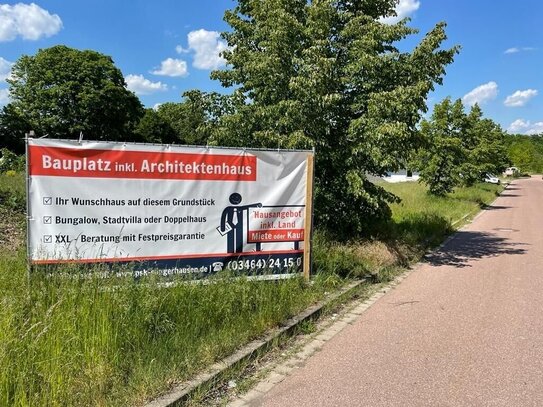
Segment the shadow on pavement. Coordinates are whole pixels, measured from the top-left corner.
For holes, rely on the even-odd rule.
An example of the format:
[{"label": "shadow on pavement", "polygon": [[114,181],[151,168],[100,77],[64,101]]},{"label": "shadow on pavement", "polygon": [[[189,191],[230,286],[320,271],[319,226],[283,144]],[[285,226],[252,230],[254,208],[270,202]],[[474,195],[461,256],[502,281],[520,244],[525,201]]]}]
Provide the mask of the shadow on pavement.
[{"label": "shadow on pavement", "polygon": [[487,210],[501,210],[515,208],[511,206],[493,205],[495,206],[488,205],[482,204],[484,205],[480,205],[482,209]]},{"label": "shadow on pavement", "polygon": [[459,267],[472,267],[468,263],[473,260],[504,255],[522,255],[527,251],[521,247],[528,244],[512,242],[508,239],[491,234],[479,232],[460,231],[442,248],[437,251],[426,256],[426,260],[430,265],[439,266],[445,265]]}]

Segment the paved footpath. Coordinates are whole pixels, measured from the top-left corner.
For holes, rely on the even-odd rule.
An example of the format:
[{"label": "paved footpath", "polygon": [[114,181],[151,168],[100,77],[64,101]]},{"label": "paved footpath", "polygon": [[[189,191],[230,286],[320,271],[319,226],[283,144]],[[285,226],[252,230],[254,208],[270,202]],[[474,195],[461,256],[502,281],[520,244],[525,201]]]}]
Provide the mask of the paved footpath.
[{"label": "paved footpath", "polygon": [[369,309],[325,344],[299,368],[294,370],[283,380],[265,393],[246,404],[253,406],[478,406],[543,406],[543,179],[535,177],[515,181],[492,206],[450,239],[441,250],[432,255],[399,285],[382,297]]}]

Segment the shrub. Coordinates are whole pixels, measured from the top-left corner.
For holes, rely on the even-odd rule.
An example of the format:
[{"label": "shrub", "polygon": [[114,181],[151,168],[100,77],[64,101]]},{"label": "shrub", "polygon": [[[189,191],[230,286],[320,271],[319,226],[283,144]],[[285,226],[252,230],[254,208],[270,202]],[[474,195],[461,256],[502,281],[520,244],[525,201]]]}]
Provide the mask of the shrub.
[{"label": "shrub", "polygon": [[23,172],[25,169],[25,155],[17,156],[16,154],[5,148],[1,149],[2,156],[0,159],[0,173],[15,172]]}]

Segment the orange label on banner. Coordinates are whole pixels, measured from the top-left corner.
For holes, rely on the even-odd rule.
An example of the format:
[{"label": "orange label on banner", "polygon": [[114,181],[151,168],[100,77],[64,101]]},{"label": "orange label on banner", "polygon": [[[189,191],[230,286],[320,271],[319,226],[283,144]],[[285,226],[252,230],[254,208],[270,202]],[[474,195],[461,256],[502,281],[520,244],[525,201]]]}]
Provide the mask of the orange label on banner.
[{"label": "orange label on banner", "polygon": [[85,149],[80,149],[53,147],[29,146],[29,176],[44,176],[102,178],[153,179],[217,181],[256,181],[257,161],[255,156],[246,154],[236,155],[217,154],[137,151]]}]

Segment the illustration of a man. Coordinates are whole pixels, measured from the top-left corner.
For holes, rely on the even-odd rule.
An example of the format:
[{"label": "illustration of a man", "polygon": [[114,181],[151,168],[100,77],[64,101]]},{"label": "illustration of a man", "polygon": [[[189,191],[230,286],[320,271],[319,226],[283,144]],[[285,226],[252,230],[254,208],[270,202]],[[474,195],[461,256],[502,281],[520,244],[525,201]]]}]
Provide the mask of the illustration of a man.
[{"label": "illustration of a man", "polygon": [[262,203],[257,203],[241,206],[238,205],[242,202],[242,196],[238,193],[232,193],[229,198],[229,202],[233,205],[225,208],[222,212],[220,226],[220,231],[227,236],[227,253],[239,253],[243,252],[244,224],[244,215],[249,208],[258,207],[262,207]]}]

